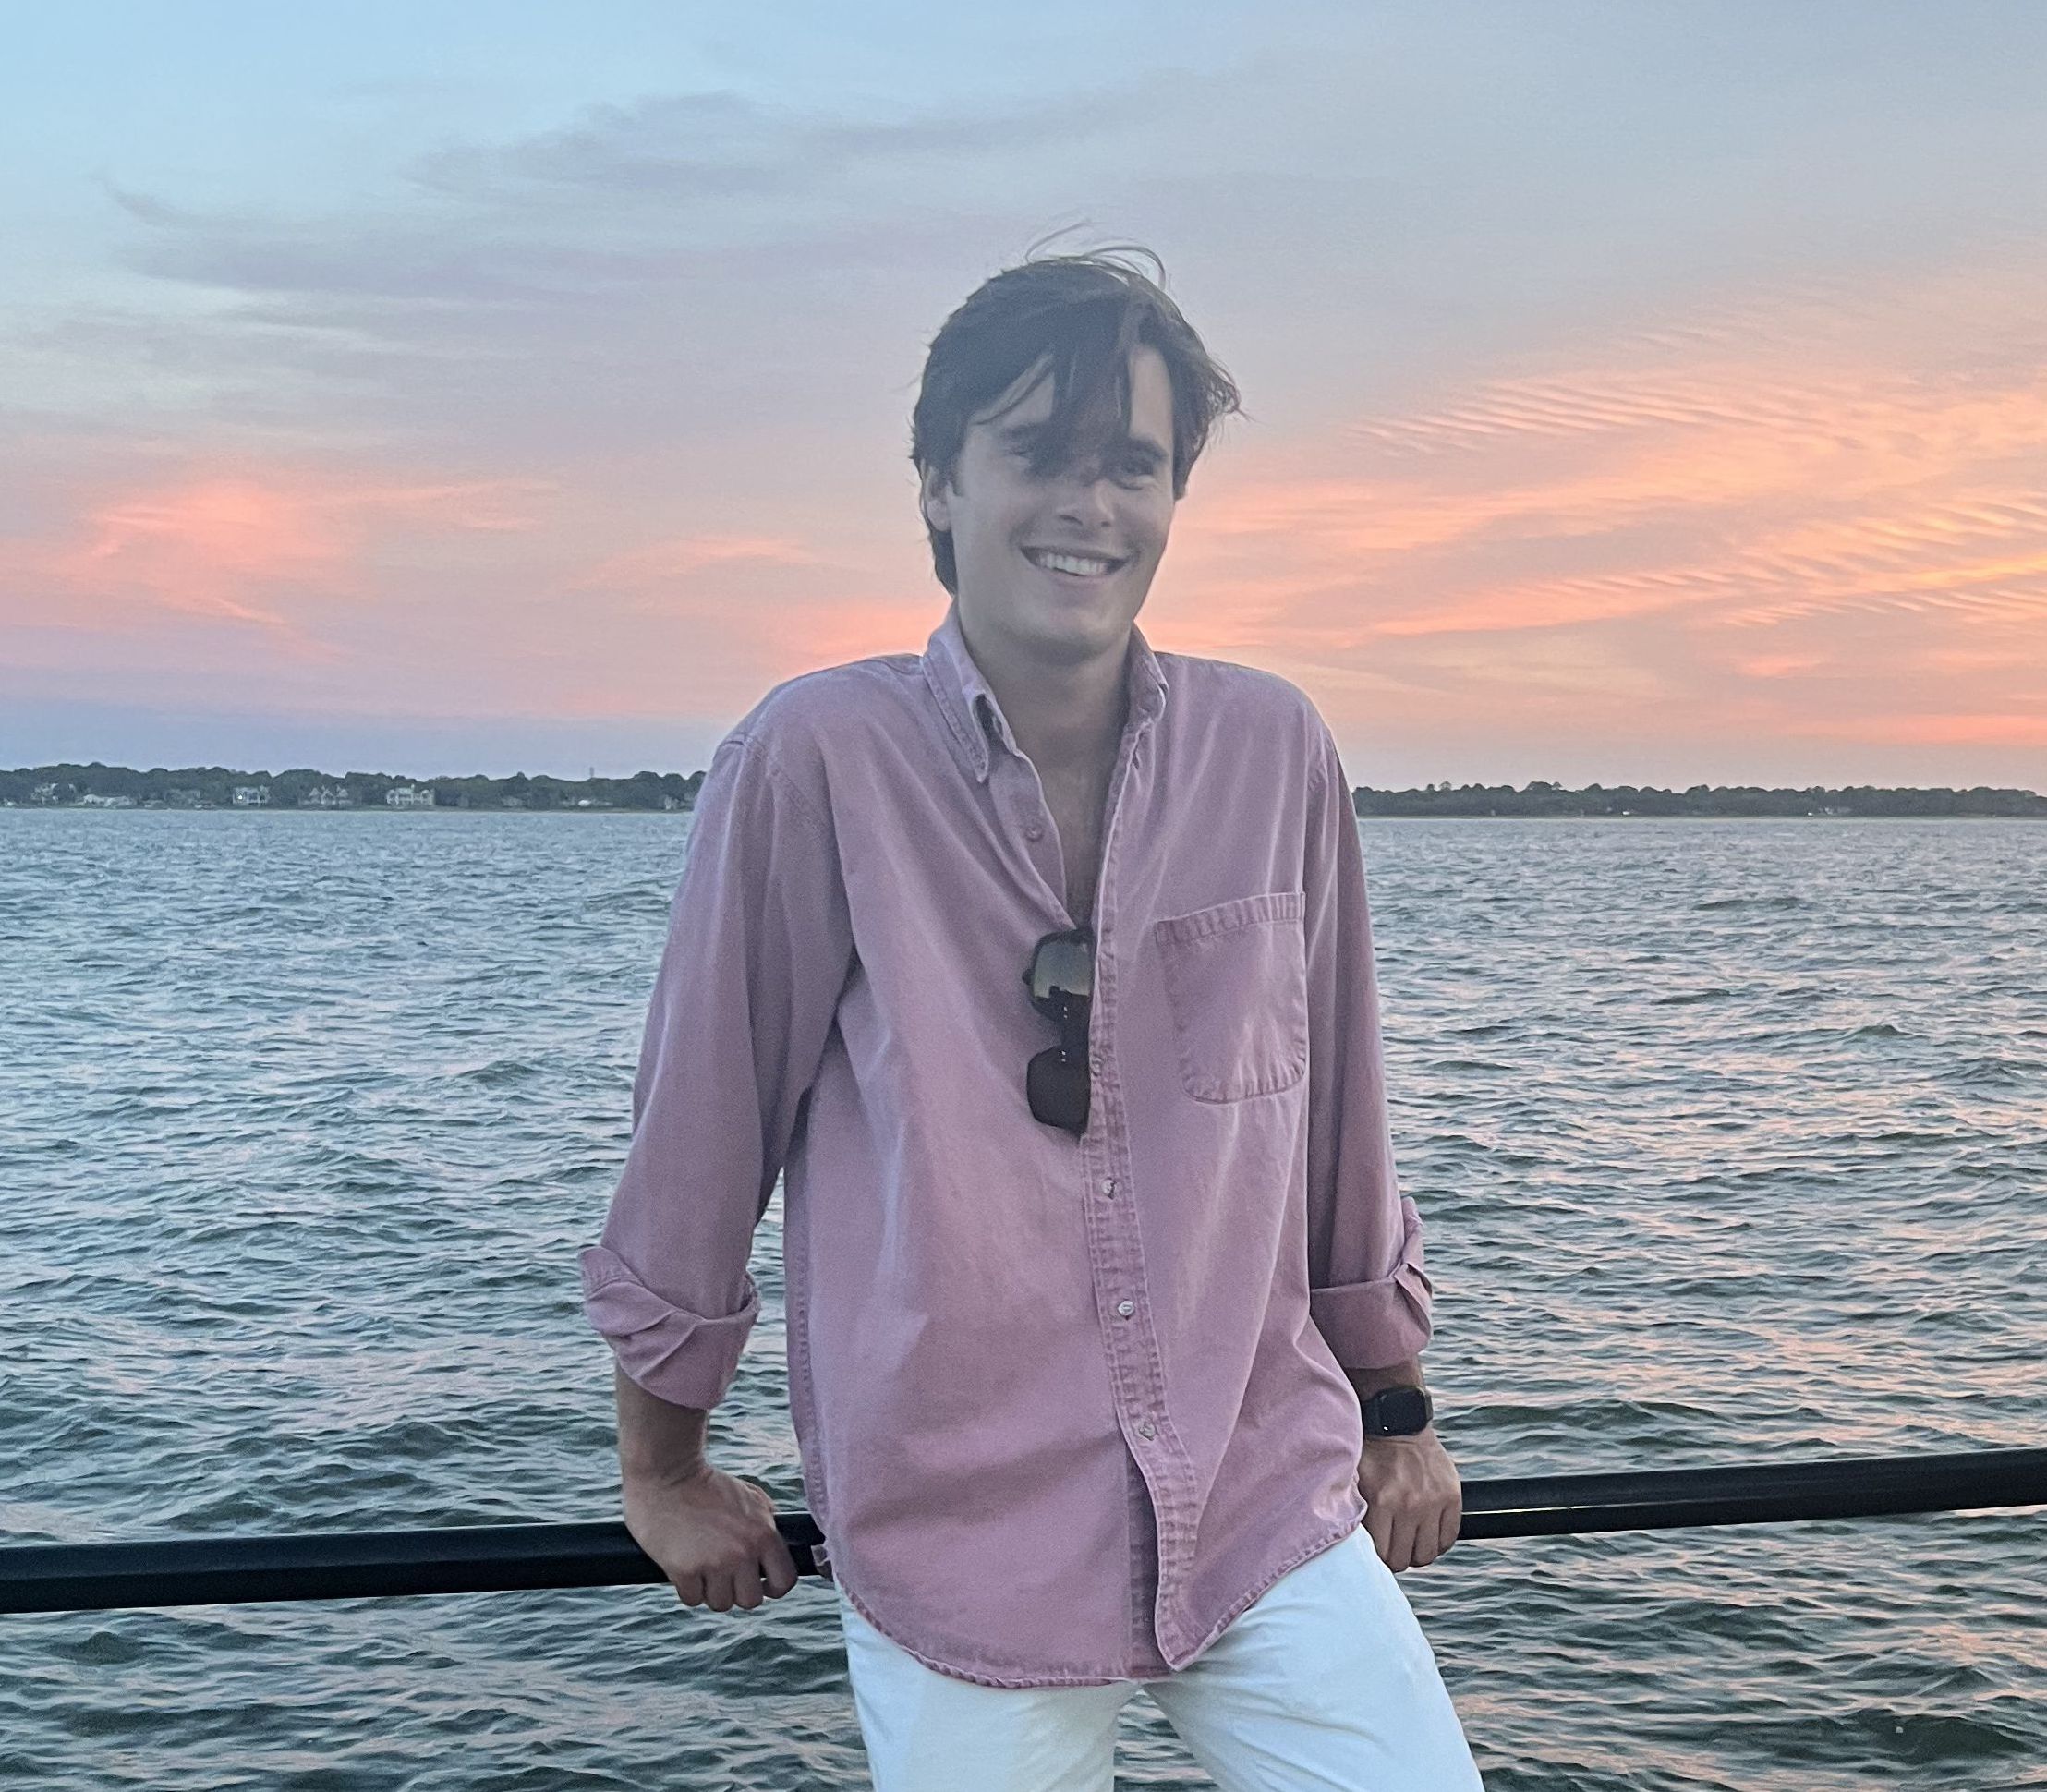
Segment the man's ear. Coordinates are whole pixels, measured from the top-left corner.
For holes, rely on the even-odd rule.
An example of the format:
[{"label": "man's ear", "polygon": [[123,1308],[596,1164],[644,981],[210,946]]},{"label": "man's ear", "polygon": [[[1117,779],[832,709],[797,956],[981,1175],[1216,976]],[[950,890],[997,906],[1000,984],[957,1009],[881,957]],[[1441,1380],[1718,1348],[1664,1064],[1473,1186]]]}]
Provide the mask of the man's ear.
[{"label": "man's ear", "polygon": [[927,468],[920,481],[920,505],[928,527],[948,532],[951,528],[949,496],[950,488],[940,477],[938,468]]}]

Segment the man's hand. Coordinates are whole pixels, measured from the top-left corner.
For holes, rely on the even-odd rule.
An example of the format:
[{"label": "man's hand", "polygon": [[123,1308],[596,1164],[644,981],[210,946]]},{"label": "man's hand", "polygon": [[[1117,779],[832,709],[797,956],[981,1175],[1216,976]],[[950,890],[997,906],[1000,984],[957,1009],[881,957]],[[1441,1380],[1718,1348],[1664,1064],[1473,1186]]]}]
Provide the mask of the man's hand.
[{"label": "man's hand", "polygon": [[666,1574],[684,1605],[706,1605],[718,1612],[757,1608],[766,1596],[779,1598],[793,1590],[800,1578],[777,1526],[772,1500],[763,1489],[701,1462],[688,1471],[670,1474],[638,1473],[624,1477],[624,1520],[632,1537]]},{"label": "man's hand", "polygon": [[1358,1485],[1368,1505],[1363,1523],[1382,1560],[1397,1574],[1411,1566],[1427,1565],[1447,1550],[1458,1535],[1462,1514],[1460,1479],[1433,1424],[1416,1435],[1364,1438],[1358,1473]]}]

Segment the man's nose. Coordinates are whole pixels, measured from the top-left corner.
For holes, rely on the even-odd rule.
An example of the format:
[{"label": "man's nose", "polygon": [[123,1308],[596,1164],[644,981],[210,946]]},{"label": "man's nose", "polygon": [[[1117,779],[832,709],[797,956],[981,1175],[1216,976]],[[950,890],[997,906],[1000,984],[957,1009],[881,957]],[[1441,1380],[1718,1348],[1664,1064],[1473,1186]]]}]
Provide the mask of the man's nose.
[{"label": "man's nose", "polygon": [[1106,518],[1112,514],[1111,482],[1104,472],[1068,478],[1061,493],[1060,512],[1077,519]]}]

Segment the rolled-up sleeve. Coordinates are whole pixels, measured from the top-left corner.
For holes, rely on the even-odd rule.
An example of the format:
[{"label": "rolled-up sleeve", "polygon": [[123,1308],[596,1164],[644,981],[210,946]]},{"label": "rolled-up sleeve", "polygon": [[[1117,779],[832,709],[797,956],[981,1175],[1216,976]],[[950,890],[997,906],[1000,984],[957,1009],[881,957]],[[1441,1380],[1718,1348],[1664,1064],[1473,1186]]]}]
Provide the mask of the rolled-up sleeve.
[{"label": "rolled-up sleeve", "polygon": [[747,1270],[751,1241],[789,1149],[803,1098],[815,1076],[853,956],[850,923],[834,840],[822,804],[800,791],[759,738],[735,733],[719,745],[697,793],[684,868],[672,902],[633,1088],[631,1144],[599,1242],[579,1253],[585,1313],[630,1379],[668,1402],[709,1410],[726,1394],[759,1309],[759,1292]]},{"label": "rolled-up sleeve", "polygon": [[1418,1353],[1431,1338],[1433,1287],[1423,1267],[1422,1220],[1413,1202],[1398,1190],[1387,1103],[1376,978],[1362,852],[1351,794],[1335,743],[1319,724],[1318,773],[1310,780],[1310,820],[1303,874],[1310,1034],[1307,1217],[1311,1314],[1339,1367],[1383,1368]]}]

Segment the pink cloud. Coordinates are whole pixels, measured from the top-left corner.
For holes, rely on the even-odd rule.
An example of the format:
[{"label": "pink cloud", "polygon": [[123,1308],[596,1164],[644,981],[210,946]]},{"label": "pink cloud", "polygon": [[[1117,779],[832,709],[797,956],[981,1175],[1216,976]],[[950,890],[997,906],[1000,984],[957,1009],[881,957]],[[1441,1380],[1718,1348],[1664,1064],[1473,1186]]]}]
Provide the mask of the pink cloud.
[{"label": "pink cloud", "polygon": [[6,619],[11,624],[89,634],[157,633],[199,622],[245,625],[260,632],[273,649],[296,659],[344,658],[292,612],[311,599],[348,600],[368,587],[367,562],[377,548],[398,535],[521,532],[536,526],[525,501],[548,488],[519,479],[428,483],[350,478],[272,462],[253,469],[197,467],[128,489],[69,493],[69,517],[45,532],[0,542]]},{"label": "pink cloud", "polygon": [[[1927,342],[1921,293],[1866,294],[1853,311],[1833,312],[1809,296],[1747,304],[1725,319],[1639,336],[1570,366],[1490,381],[1269,454],[1262,466],[1220,461],[1183,518],[1170,564],[1182,593],[1169,606],[1189,639],[1291,672],[1328,695],[1331,717],[1356,727],[1451,726],[1464,711],[1499,727],[1550,717],[1560,695],[1652,736],[1675,724],[1807,735],[1839,723],[1846,736],[1914,743],[2027,745],[2038,740],[2027,697],[2047,676],[2047,376],[2023,349],[2047,292],[2045,272],[1937,288],[1956,335]],[[1944,371],[1956,339],[1970,344],[1968,378]]]}]

